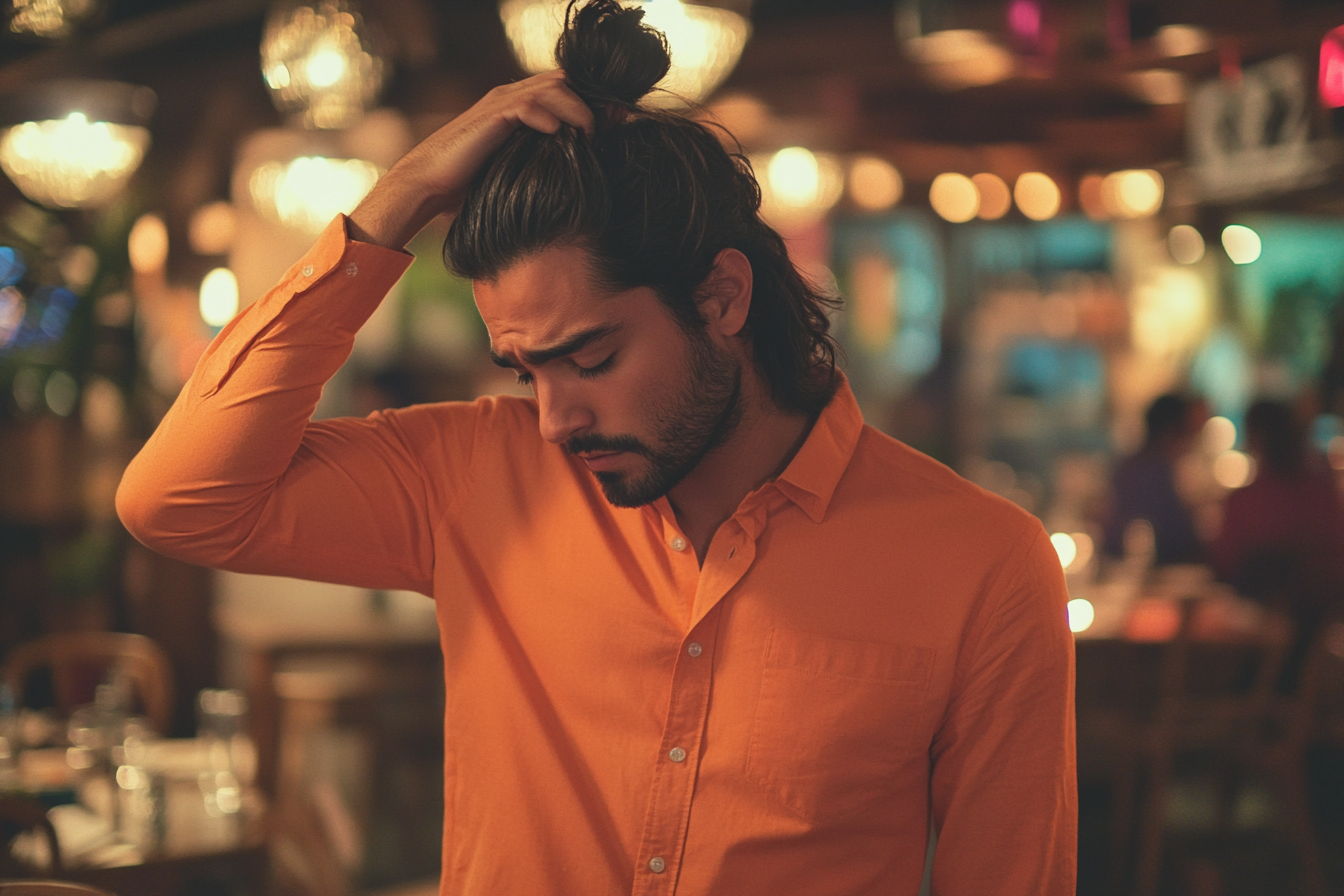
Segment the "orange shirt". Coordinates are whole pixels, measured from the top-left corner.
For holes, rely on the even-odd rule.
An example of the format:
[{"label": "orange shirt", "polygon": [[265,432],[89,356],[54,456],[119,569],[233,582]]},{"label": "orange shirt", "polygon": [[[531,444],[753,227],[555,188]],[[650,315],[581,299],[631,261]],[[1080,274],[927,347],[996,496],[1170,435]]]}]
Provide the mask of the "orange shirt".
[{"label": "orange shirt", "polygon": [[583,464],[539,437],[536,403],[515,397],[420,406],[357,418],[308,422],[323,384],[348,355],[355,332],[409,263],[408,255],[347,240],[339,219],[273,291],[238,316],[219,336],[120,486],[118,509],[133,534],[155,549],[207,566],[423,592],[436,599],[446,679],[443,893],[512,896],[628,894],[847,894],[915,894],[924,870],[930,822],[938,833],[932,885],[940,895],[1073,894],[1076,838],[1072,645],[1060,565],[1038,521],[965,481],[941,465],[864,425],[847,383],[840,388],[783,474],[750,494],[715,535],[700,566],[665,499],[639,509],[613,508]]}]

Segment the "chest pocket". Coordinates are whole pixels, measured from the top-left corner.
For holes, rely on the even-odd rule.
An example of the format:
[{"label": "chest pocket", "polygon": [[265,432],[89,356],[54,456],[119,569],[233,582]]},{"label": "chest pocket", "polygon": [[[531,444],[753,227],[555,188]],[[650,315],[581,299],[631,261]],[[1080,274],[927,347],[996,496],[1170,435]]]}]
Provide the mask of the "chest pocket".
[{"label": "chest pocket", "polygon": [[819,824],[860,812],[891,793],[890,778],[901,764],[911,761],[923,715],[936,652],[931,648],[836,639],[775,627],[768,643],[747,756],[747,776],[800,819]]}]

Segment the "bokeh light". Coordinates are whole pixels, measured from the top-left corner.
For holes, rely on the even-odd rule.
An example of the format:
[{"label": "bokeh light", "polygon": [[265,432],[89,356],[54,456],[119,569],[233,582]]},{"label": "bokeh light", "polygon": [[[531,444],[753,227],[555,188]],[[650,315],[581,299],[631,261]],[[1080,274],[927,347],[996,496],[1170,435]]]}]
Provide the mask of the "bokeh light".
[{"label": "bokeh light", "polygon": [[1171,228],[1168,234],[1168,249],[1173,260],[1180,264],[1188,265],[1198,263],[1205,255],[1205,244],[1202,236],[1196,228],[1187,224],[1180,224]]},{"label": "bokeh light", "polygon": [[1067,533],[1059,532],[1050,535],[1050,541],[1058,556],[1062,568],[1066,569],[1074,562],[1078,553],[1077,546],[1072,536]]},{"label": "bokeh light", "polygon": [[147,274],[162,271],[165,267],[169,251],[169,235],[163,219],[157,215],[151,213],[142,215],[133,225],[128,237],[128,254],[132,269],[138,273]]},{"label": "bokeh light", "polygon": [[1079,182],[1078,195],[1079,204],[1086,216],[1095,221],[1107,220],[1110,216],[1103,199],[1103,186],[1106,179],[1103,175],[1093,173],[1083,176]]},{"label": "bokeh light", "polygon": [[334,159],[322,157],[299,157],[287,163],[269,162],[258,167],[249,178],[249,190],[254,206],[264,215],[285,225],[312,234],[320,232],[338,213],[351,213],[382,174],[382,169],[370,162],[359,159]]},{"label": "bokeh light", "polygon": [[1254,480],[1255,473],[1254,464],[1250,456],[1242,452],[1234,450],[1226,450],[1217,456],[1213,465],[1213,475],[1216,482],[1225,489],[1234,489],[1244,487]]},{"label": "bokeh light", "polygon": [[118,193],[138,167],[150,143],[149,131],[143,127],[89,120],[83,112],[73,112],[64,119],[24,122],[0,133],[0,167],[30,200],[49,207],[66,208],[102,205]]},{"label": "bokeh light", "polygon": [[43,392],[43,396],[49,409],[58,416],[65,417],[70,415],[73,411],[77,402],[79,392],[77,380],[70,374],[61,370],[56,370],[48,378]]},{"label": "bokeh light", "polygon": [[237,312],[239,300],[238,284],[234,273],[226,268],[216,268],[205,276],[200,287],[199,300],[199,309],[202,318],[207,325],[214,327],[221,327],[228,323]]},{"label": "bokeh light", "polygon": [[897,204],[902,196],[904,184],[900,172],[889,162],[876,156],[861,156],[853,161],[849,170],[848,185],[850,196],[857,206],[870,211],[880,211],[888,209]]},{"label": "bokeh light", "polygon": [[1095,619],[1095,611],[1091,602],[1083,598],[1076,598],[1069,601],[1066,605],[1070,630],[1074,633],[1080,633],[1087,630],[1093,623]]},{"label": "bokeh light", "polygon": [[929,200],[935,212],[944,219],[953,223],[963,223],[975,218],[979,210],[980,201],[979,192],[970,177],[956,173],[945,173],[937,176],[930,185]]},{"label": "bokeh light", "polygon": [[1003,179],[992,173],[975,174],[971,179],[979,194],[979,205],[978,216],[985,220],[996,220],[1008,213],[1012,205],[1012,194]]},{"label": "bokeh light", "polygon": [[1055,182],[1046,174],[1039,172],[1028,172],[1019,176],[1015,184],[1013,194],[1019,210],[1031,220],[1042,221],[1050,219],[1058,213],[1061,203],[1061,193]]},{"label": "bokeh light", "polygon": [[1260,236],[1251,228],[1243,225],[1233,224],[1224,228],[1221,235],[1221,241],[1228,258],[1234,263],[1240,265],[1249,264],[1255,261],[1260,257],[1262,250],[1262,242]]},{"label": "bokeh light", "polygon": [[1237,433],[1235,425],[1229,418],[1222,416],[1212,416],[1207,420],[1202,429],[1201,438],[1205,452],[1215,456],[1232,449],[1236,445]]},{"label": "bokeh light", "polygon": [[1130,219],[1152,216],[1160,209],[1164,195],[1164,180],[1157,171],[1149,169],[1114,171],[1103,180],[1101,192],[1102,202],[1109,216]]},{"label": "bokeh light", "polygon": [[236,231],[236,214],[233,206],[228,201],[215,201],[201,206],[193,212],[189,221],[188,236],[190,245],[193,251],[201,255],[224,255],[232,247]]}]

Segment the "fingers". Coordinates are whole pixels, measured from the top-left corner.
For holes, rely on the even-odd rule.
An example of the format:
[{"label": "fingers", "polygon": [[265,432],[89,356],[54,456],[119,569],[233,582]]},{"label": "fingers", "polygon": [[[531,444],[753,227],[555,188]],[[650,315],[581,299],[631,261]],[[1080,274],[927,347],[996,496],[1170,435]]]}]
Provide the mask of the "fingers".
[{"label": "fingers", "polygon": [[529,78],[515,86],[522,96],[515,98],[521,102],[517,112],[518,120],[535,129],[553,134],[562,123],[587,131],[591,131],[594,121],[592,110],[567,86],[562,71],[551,71]]}]

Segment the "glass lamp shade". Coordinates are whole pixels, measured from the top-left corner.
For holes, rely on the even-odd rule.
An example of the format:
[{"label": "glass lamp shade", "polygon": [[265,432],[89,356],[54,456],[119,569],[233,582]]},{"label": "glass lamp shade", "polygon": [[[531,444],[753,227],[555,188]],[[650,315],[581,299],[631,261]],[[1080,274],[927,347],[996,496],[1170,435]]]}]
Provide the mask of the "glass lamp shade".
[{"label": "glass lamp shade", "polygon": [[[649,0],[638,3],[645,11],[645,23],[665,34],[671,51],[671,70],[646,101],[655,106],[671,107],[700,102],[710,95],[734,68],[750,35],[750,25],[744,17],[727,9],[683,3],[679,0]],[[515,55],[524,70],[536,73],[556,68],[555,47],[563,28],[567,0],[501,0],[500,16]]]},{"label": "glass lamp shade", "polygon": [[253,205],[264,217],[308,234],[317,234],[337,213],[349,213],[369,191],[384,171],[378,166],[362,159],[342,159],[319,156],[302,156],[287,162],[272,161],[257,167],[250,176],[248,186]]},{"label": "glass lamp shade", "polygon": [[10,0],[8,14],[8,31],[18,35],[30,35],[41,38],[56,39],[68,36],[82,23],[91,18],[98,9],[97,0]]},{"label": "glass lamp shade", "polygon": [[307,128],[340,129],[354,124],[375,101],[383,85],[388,65],[376,52],[367,27],[354,5],[346,0],[316,0],[312,2],[287,1],[276,4],[268,16],[261,45],[261,69],[275,105],[282,112],[296,115]]},{"label": "glass lamp shade", "polygon": [[144,127],[157,100],[150,89],[116,82],[92,81],[59,81],[36,87],[7,103],[0,117],[9,126],[0,131],[0,167],[28,199],[51,208],[71,208],[101,205],[117,195],[137,170],[150,144],[150,132]]}]

